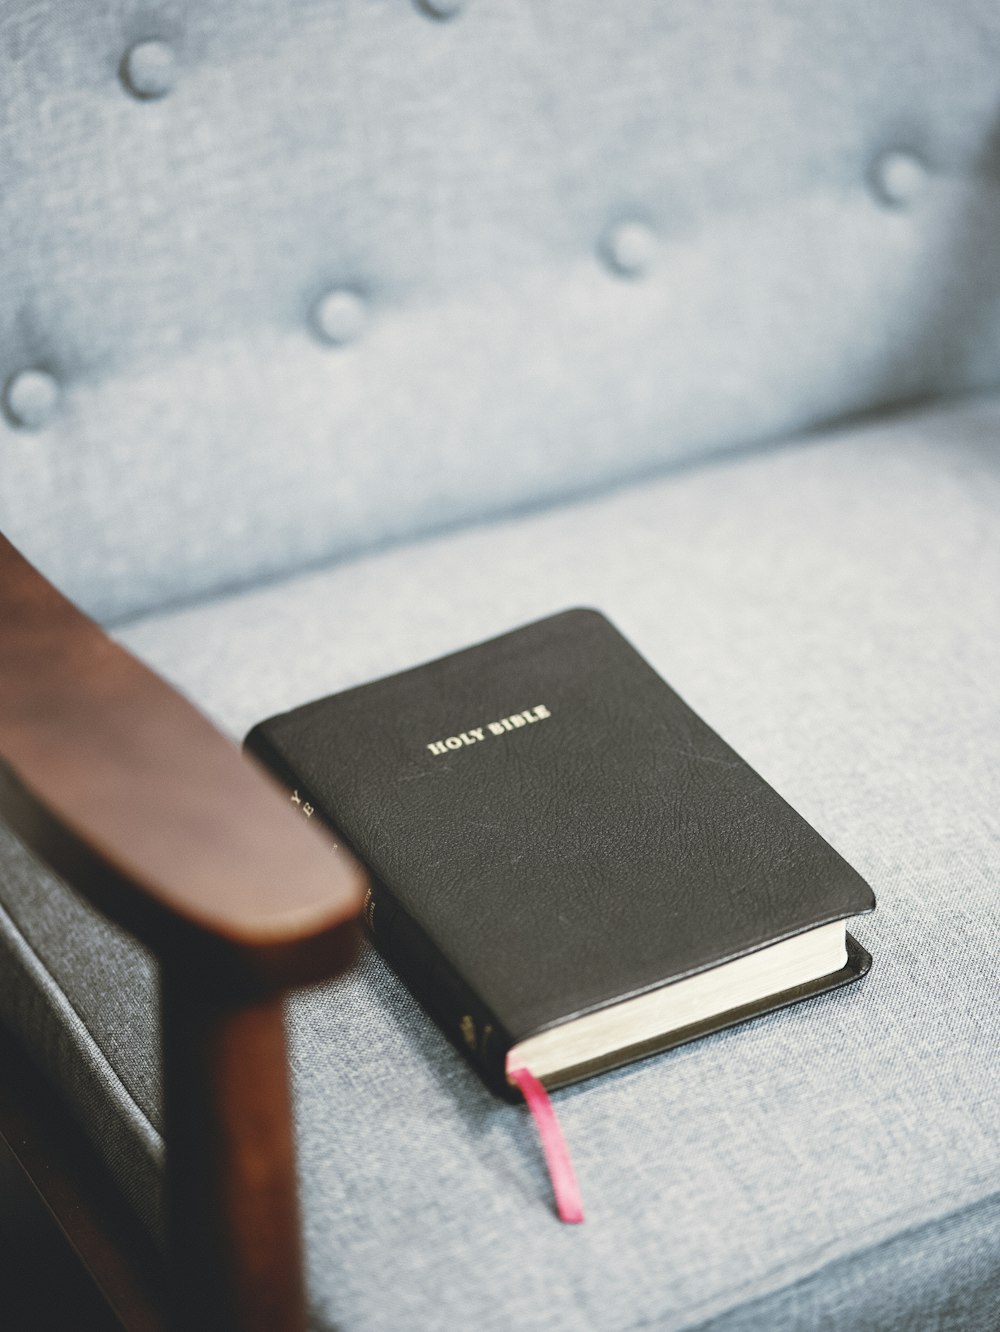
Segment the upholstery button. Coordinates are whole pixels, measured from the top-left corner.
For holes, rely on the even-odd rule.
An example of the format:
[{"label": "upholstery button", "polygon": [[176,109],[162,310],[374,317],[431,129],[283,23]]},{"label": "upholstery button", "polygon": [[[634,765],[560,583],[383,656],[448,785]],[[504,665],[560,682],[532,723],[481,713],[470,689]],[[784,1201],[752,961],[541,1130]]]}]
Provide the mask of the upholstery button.
[{"label": "upholstery button", "polygon": [[878,199],[889,206],[900,207],[915,202],[926,188],[928,172],[925,163],[914,153],[902,150],[894,150],[885,153],[876,160],[871,170],[871,185]]},{"label": "upholstery button", "polygon": [[657,240],[651,228],[643,222],[625,221],[611,226],[602,239],[600,250],[609,267],[622,276],[637,277],[645,273],[653,262],[657,245]]},{"label": "upholstery button", "polygon": [[446,19],[453,17],[464,8],[466,0],[417,0],[418,7],[434,18]]},{"label": "upholstery button", "polygon": [[143,100],[151,100],[163,97],[173,89],[176,77],[176,56],[171,46],[160,40],[150,39],[138,43],[127,51],[122,62],[121,75],[124,87],[136,97]]},{"label": "upholstery button", "polygon": [[317,302],[313,312],[313,323],[319,337],[330,344],[342,345],[352,342],[360,335],[366,321],[366,310],[364,302],[356,292],[345,288],[338,288],[330,291]]},{"label": "upholstery button", "polygon": [[59,400],[60,392],[59,385],[53,376],[45,371],[37,369],[25,369],[11,376],[4,387],[2,398],[4,413],[13,425],[30,430],[41,429],[51,419]]}]

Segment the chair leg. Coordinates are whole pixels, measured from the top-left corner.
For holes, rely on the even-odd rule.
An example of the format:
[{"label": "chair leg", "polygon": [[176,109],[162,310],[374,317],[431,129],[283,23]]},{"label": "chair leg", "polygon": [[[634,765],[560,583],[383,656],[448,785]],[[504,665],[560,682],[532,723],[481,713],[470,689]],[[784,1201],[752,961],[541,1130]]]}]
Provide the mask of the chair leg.
[{"label": "chair leg", "polygon": [[165,1137],[167,1148],[165,1200],[168,1252],[177,1307],[174,1321],[187,1332],[303,1332],[306,1320],[289,1085],[280,993],[237,1000],[218,994],[177,961],[163,961],[161,973]]}]

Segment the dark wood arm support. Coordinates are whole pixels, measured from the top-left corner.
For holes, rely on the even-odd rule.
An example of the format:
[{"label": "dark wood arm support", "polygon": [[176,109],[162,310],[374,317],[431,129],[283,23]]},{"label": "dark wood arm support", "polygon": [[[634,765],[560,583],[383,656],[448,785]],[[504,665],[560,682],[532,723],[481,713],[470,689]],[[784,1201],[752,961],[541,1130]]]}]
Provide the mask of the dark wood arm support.
[{"label": "dark wood arm support", "polygon": [[334,974],[351,960],[365,883],[359,865],[320,829],[301,818],[275,783],[232,745],[184,698],[110,639],[0,536],[0,818],[76,889],[147,944],[160,960],[168,1248],[180,1298],[177,1325],[247,1332],[305,1327],[290,1111],[281,1004],[284,988]]}]

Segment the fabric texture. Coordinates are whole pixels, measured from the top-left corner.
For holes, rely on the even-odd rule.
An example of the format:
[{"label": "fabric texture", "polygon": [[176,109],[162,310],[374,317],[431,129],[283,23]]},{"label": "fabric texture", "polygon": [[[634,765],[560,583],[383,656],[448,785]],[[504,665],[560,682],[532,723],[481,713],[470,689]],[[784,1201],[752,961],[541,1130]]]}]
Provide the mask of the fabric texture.
[{"label": "fabric texture", "polygon": [[472,0],[444,22],[414,0],[249,0],[200,5],[164,0],[151,7],[110,0],[0,0],[0,389],[0,527],[71,596],[102,618],[114,618],[645,473],[667,462],[770,438],[878,405],[1000,381],[1000,80],[1000,9],[993,0],[784,4],[784,0],[630,0],[626,12],[605,0]]},{"label": "fabric texture", "polygon": [[[879,909],[854,927],[875,962],[862,983],[558,1093],[554,1098],[574,1159],[588,1221],[570,1228],[556,1221],[536,1138],[525,1110],[495,1101],[372,952],[352,974],[296,994],[288,1006],[311,1304],[317,1329],[658,1329],[985,1332],[1000,1321],[1000,1187],[996,944],[1000,913],[997,648],[1000,644],[1000,398],[987,397],[921,410],[676,472],[603,497],[445,535],[121,628],[120,636],[238,736],[268,713],[457,648],[569,604],[602,608],[681,694],[871,881]],[[139,949],[71,903],[58,881],[15,865],[5,848],[0,933],[24,1031],[60,1081],[148,1219],[155,1215],[157,1089],[151,971]],[[78,1069],[102,1066],[83,1097]]]}]

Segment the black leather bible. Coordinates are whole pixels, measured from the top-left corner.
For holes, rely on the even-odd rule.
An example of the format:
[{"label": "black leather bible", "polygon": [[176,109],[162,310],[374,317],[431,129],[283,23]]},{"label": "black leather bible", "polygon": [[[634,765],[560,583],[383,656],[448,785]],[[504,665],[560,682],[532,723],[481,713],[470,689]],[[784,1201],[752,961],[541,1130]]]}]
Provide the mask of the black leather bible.
[{"label": "black leather bible", "polygon": [[366,864],[374,882],[364,913],[375,943],[421,1004],[498,1094],[519,1097],[507,1076],[509,1054],[551,1089],[854,980],[869,968],[870,957],[845,930],[845,919],[874,909],[873,892],[857,872],[682,700],[600,613],[572,609],[427,664],[317,701],[262,722],[247,736],[246,747],[284,783],[304,816],[323,818]]}]

